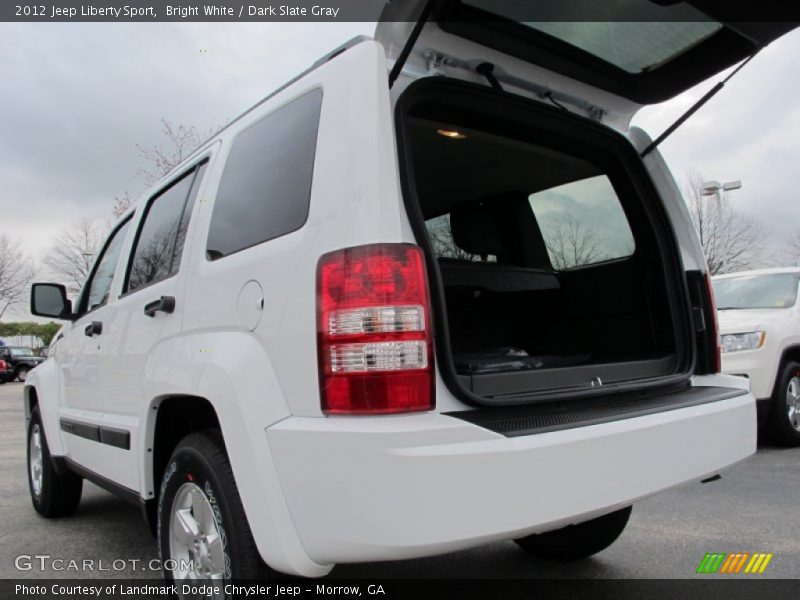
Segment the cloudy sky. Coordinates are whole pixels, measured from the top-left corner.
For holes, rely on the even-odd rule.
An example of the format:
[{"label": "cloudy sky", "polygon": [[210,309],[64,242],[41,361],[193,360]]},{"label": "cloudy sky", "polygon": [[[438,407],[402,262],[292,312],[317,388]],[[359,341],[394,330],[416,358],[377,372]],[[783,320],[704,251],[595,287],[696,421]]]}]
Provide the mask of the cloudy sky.
[{"label": "cloudy sky", "polygon": [[[4,80],[0,93],[0,232],[21,240],[27,250],[37,261],[45,254],[53,235],[80,215],[109,218],[115,197],[126,190],[136,197],[146,187],[136,171],[143,165],[135,145],[147,147],[160,141],[160,118],[208,130],[234,117],[329,50],[357,34],[372,34],[371,24],[173,23],[143,24],[4,24],[0,24],[0,63]],[[800,220],[799,182],[800,84],[800,34],[799,30],[774,43],[751,62],[727,87],[661,147],[679,180],[691,169],[718,181],[741,179],[744,187],[730,196],[740,208],[762,219],[777,240],[792,231]],[[717,81],[713,79],[664,104],[642,110],[634,121],[655,136]]]}]

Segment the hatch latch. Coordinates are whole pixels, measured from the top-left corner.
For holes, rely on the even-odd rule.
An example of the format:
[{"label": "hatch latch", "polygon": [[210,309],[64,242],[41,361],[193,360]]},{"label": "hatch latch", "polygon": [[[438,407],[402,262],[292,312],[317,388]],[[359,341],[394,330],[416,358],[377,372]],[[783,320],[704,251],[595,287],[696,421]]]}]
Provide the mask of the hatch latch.
[{"label": "hatch latch", "polygon": [[423,55],[427,62],[428,76],[435,76],[444,75],[443,68],[444,67],[452,64],[452,58],[449,56],[434,50],[429,49],[424,52]]}]

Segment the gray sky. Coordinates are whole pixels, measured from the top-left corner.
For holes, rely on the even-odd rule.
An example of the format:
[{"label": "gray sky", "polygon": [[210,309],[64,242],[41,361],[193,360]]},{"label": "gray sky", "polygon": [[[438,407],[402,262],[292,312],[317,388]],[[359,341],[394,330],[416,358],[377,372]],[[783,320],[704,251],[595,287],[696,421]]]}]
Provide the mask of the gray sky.
[{"label": "gray sky", "polygon": [[[23,24],[0,24],[0,63],[4,80],[0,94],[0,232],[21,240],[31,255],[41,260],[54,233],[81,214],[109,218],[115,196],[127,190],[135,197],[145,189],[144,182],[135,175],[142,164],[135,144],[147,147],[160,141],[160,118],[208,130],[234,117],[329,50],[355,35],[373,33],[370,23],[309,24],[291,23]],[[797,141],[800,130],[800,30],[782,38],[755,58],[727,87],[661,147],[679,180],[692,168],[711,180],[742,179],[744,188],[730,197],[744,210],[758,216],[779,237],[785,236],[800,219],[795,179],[800,173],[800,154]],[[644,109],[634,121],[655,136],[713,84],[715,78],[669,102]]]}]

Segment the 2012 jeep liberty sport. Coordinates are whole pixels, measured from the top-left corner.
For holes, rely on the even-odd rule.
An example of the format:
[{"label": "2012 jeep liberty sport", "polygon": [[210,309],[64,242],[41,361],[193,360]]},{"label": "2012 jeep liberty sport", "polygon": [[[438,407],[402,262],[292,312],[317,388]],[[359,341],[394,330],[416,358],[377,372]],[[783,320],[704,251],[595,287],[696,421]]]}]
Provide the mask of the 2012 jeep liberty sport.
[{"label": "2012 jeep liberty sport", "polygon": [[641,105],[662,101],[746,58],[791,28],[785,24],[726,24],[724,18],[698,19],[704,3],[630,1],[639,22],[532,23],[516,16],[514,1],[462,0],[429,11],[421,1],[392,2],[373,39],[359,38],[340,48],[229,124],[143,196],[115,225],[73,307],[58,284],[34,284],[31,312],[66,320],[47,361],[29,374],[24,389],[30,487],[34,508],[45,517],[64,517],[77,509],[84,477],[142,505],[163,558],[179,561],[167,579],[267,577],[279,573],[321,577],[339,563],[432,556],[494,540],[513,540],[532,555],[574,560],[603,550],[621,534],[635,501],[668,488],[707,478],[755,452],[755,403],[744,379],[720,375],[716,318],[703,254],[677,187],[651,139],[628,122]]}]

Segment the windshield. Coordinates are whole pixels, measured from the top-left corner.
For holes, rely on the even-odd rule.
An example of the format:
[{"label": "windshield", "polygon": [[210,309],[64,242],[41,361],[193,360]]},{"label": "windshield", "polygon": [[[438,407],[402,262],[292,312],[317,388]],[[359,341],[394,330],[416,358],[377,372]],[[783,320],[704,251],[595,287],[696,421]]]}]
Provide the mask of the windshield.
[{"label": "windshield", "polygon": [[33,350],[29,348],[11,348],[11,355],[19,357],[27,357],[34,356]]},{"label": "windshield", "polygon": [[777,274],[744,276],[714,280],[713,287],[717,306],[719,310],[732,309],[778,308],[787,308],[795,305],[798,285],[798,274],[788,273]]}]

